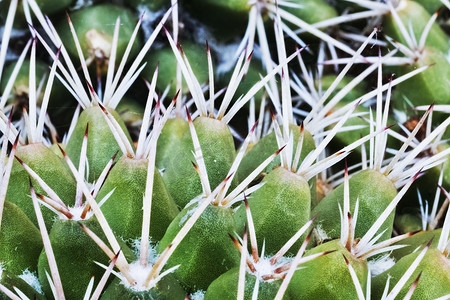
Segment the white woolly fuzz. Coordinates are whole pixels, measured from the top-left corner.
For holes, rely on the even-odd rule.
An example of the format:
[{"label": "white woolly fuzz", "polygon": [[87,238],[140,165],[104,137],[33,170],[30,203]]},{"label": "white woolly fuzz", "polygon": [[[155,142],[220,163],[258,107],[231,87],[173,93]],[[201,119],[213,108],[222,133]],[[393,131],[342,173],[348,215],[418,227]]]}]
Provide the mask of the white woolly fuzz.
[{"label": "white woolly fuzz", "polygon": [[280,258],[274,266],[270,262],[271,257],[261,257],[258,262],[259,263],[253,263],[256,270],[256,272],[252,272],[247,266],[247,272],[252,274],[258,278],[261,281],[269,282],[274,281],[274,279],[264,280],[263,277],[270,277],[271,275],[275,275],[274,271],[281,266],[282,266],[289,263],[289,262],[293,261],[293,258],[283,257]]},{"label": "white woolly fuzz", "polygon": [[[42,287],[37,276],[35,272],[32,272],[27,269],[19,276],[17,276],[23,280],[36,291],[41,294],[43,294]],[[1,273],[0,276],[1,278]]]},{"label": "white woolly fuzz", "polygon": [[194,293],[190,295],[190,299],[193,300],[203,300],[205,296],[205,294],[206,292],[202,290],[199,290]]},{"label": "white woolly fuzz", "polygon": [[148,264],[145,268],[138,262],[140,261],[136,261],[131,264],[130,263],[130,268],[129,270],[131,277],[135,280],[136,284],[132,286],[130,285],[128,281],[122,281],[122,285],[123,284],[129,289],[138,292],[145,291],[150,289],[153,287],[151,283],[148,288],[144,287],[144,285],[148,275],[151,271],[152,267]]},{"label": "white woolly fuzz", "polygon": [[156,278],[150,281],[146,288],[145,283],[153,267],[153,266],[149,265],[145,266],[145,267],[141,265],[139,261],[136,261],[129,265],[129,273],[136,283],[132,287],[128,281],[122,281],[121,283],[127,288],[133,291],[137,292],[141,292],[148,291],[155,287],[158,282],[166,275],[174,272],[179,266],[179,265],[171,268],[162,273]]},{"label": "white woolly fuzz", "polygon": [[[154,265],[159,257],[159,255],[156,250],[158,245],[158,242],[154,242],[150,239],[149,243],[148,256],[148,260],[147,260],[149,264]],[[133,252],[135,253],[136,257],[140,257],[140,254],[141,240],[139,237],[138,239],[134,239],[130,241],[130,243],[132,247]]]},{"label": "white woolly fuzz", "polygon": [[324,230],[323,230],[321,225],[320,224],[316,226],[317,227],[313,229],[313,233],[315,237],[316,238],[318,243],[321,243],[329,238]]},{"label": "white woolly fuzz", "polygon": [[391,268],[395,263],[394,259],[389,256],[389,254],[386,254],[380,257],[380,258],[368,261],[368,266],[371,272],[371,276],[373,277],[378,275]]}]

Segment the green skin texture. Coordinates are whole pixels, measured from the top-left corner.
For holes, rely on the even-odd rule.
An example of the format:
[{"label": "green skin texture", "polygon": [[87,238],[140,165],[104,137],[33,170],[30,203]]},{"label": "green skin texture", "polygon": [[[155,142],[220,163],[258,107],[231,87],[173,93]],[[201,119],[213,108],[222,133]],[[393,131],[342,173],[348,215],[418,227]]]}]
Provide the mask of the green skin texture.
[{"label": "green skin texture", "polygon": [[[76,167],[78,167],[81,149],[87,124],[89,124],[87,147],[87,157],[89,165],[89,182],[96,180],[116,152],[119,151],[119,152],[116,158],[117,160],[122,154],[114,136],[103,115],[104,114],[99,106],[95,105],[84,110],[80,115],[74,130],[67,144],[66,151],[67,154]],[[124,123],[115,110],[109,109],[109,111],[115,118],[126,135],[132,146],[134,146]]]},{"label": "green skin texture", "polygon": [[183,137],[184,135],[189,134],[189,126],[188,122],[184,119],[179,117],[168,119],[162,130],[157,143],[156,160],[155,165],[160,169],[166,168],[168,166],[171,159],[171,155],[175,148],[176,150],[179,142]]},{"label": "green skin texture", "polygon": [[[428,249],[423,259],[406,283],[396,298],[402,300],[421,271],[422,273],[420,279],[411,299],[436,299],[450,293],[450,261],[438,249]],[[372,295],[373,299],[380,299],[386,284],[388,276],[390,276],[389,288],[390,292],[392,289],[417,257],[423,248],[422,246],[419,250],[400,259],[393,267],[373,278],[372,285]]]},{"label": "green skin texture", "polygon": [[[64,158],[64,156],[60,149],[60,146],[65,152],[66,150],[66,145],[61,143],[56,143],[58,144],[52,144],[49,148],[53,153],[61,159],[63,160]],[[70,170],[68,165],[67,164],[65,165],[68,170]]]},{"label": "green skin texture", "polygon": [[[85,59],[92,55],[88,52],[95,49],[88,49],[91,47],[85,33],[93,29],[97,30],[102,36],[106,36],[108,43],[112,43],[116,19],[120,17],[120,25],[116,56],[116,64],[118,64],[122,58],[131,36],[138,21],[138,19],[130,9],[112,4],[99,4],[101,5],[90,6],[80,9],[70,14],[71,20],[76,32]],[[65,41],[66,48],[71,55],[78,58],[76,47],[67,20],[63,19],[57,26],[57,32],[60,34],[61,40]],[[136,56],[142,45],[141,37],[137,34],[128,59]],[[106,27],[105,24],[112,24]]]},{"label": "green skin texture", "polygon": [[[357,222],[355,232],[355,238],[361,238],[369,229],[397,194],[397,190],[392,182],[385,176],[376,170],[366,169],[352,176],[349,181],[350,201],[350,213],[353,213],[357,198],[359,198],[359,208]],[[332,191],[313,209],[311,214],[317,217],[315,224],[323,230],[329,239],[339,238],[341,233],[341,221],[338,206],[338,202],[343,210],[344,186],[342,183]],[[391,237],[395,212],[392,212],[377,232],[378,234],[387,229],[385,233],[380,238],[378,242],[386,240]]]},{"label": "green skin texture", "polygon": [[[266,176],[262,182],[264,185],[252,194],[248,201],[254,223],[256,236],[260,251],[265,240],[265,253],[269,255],[274,254],[310,219],[311,203],[310,190],[307,182],[304,178],[281,167],[274,170]],[[247,219],[245,206],[243,203],[236,212],[235,216],[238,233],[242,236]],[[292,249],[290,253],[294,255],[298,249],[302,239],[300,239]]]},{"label": "green skin texture", "polygon": [[443,2],[442,2],[439,0],[421,0],[420,3],[428,12],[430,15],[435,13],[440,7],[443,7]]},{"label": "green skin texture", "polygon": [[287,293],[296,299],[358,299],[354,284],[344,258],[343,255],[347,258],[355,271],[362,287],[366,287],[367,277],[367,264],[365,260],[361,260],[355,257],[341,244],[339,240],[334,240],[325,243],[305,252],[304,257],[321,252],[336,250],[336,252],[331,253],[301,265],[302,269],[296,271],[287,289]]},{"label": "green skin texture", "polygon": [[[52,0],[37,0],[35,1],[44,15],[51,15],[59,12],[63,12],[66,8],[67,10],[74,0],[60,0],[56,1]],[[22,29],[27,28],[27,22],[24,15],[22,1],[19,0],[16,14],[14,20],[13,27]],[[0,1],[0,19],[5,20],[7,15],[11,0],[5,1]]]},{"label": "green skin texture", "polygon": [[[406,7],[402,9],[397,9],[397,12],[408,31],[409,22],[411,21],[416,40],[419,41],[424,28],[432,16],[417,2],[408,0],[406,1]],[[432,26],[427,38],[425,45],[428,46],[433,47],[445,54],[450,50],[450,43],[448,38],[444,31],[435,22]],[[387,13],[383,21],[383,29],[384,33],[397,41],[407,46],[407,44],[399,28],[396,24],[392,15]]]},{"label": "green skin texture", "polygon": [[402,75],[421,67],[431,65],[431,67],[409,79],[406,83],[402,83],[398,85],[395,91],[394,106],[400,109],[410,109],[405,102],[403,97],[407,97],[414,106],[427,105],[431,103],[442,105],[446,105],[450,104],[450,80],[450,64],[446,59],[444,54],[436,48],[429,47],[425,47],[420,58],[414,64],[406,66],[401,66],[394,68],[396,74]]},{"label": "green skin texture", "polygon": [[422,222],[420,217],[416,215],[408,214],[396,214],[394,222],[394,226],[397,232],[401,234],[405,233],[418,231],[422,229]]},{"label": "green skin texture", "polygon": [[[40,294],[29,285],[22,279],[13,274],[12,274],[4,270],[0,272],[0,283],[10,290],[10,291],[14,291],[14,287],[18,288],[21,291],[30,299],[45,299],[45,297]],[[7,295],[0,291],[0,300],[9,300],[10,298],[6,296]]]},{"label": "green skin texture", "polygon": [[437,248],[442,230],[442,228],[434,230],[428,231],[422,231],[394,244],[395,245],[405,245],[407,246],[393,251],[390,256],[394,258],[398,261],[403,257],[411,253],[419,247],[429,242],[433,238],[432,244],[430,245],[430,249],[434,249]]},{"label": "green skin texture", "polygon": [[[139,238],[142,235],[143,201],[146,186],[148,159],[132,159],[122,156],[110,172],[97,197],[98,202],[111,191],[115,188],[114,192],[101,208],[104,215],[115,234],[126,240]],[[154,173],[154,177],[150,223],[150,235],[153,240],[159,241],[163,236],[167,228],[171,222],[177,215],[179,211],[175,203],[170,196],[167,191],[161,176],[157,170]]]},{"label": "green skin texture", "polygon": [[[265,136],[252,147],[244,156],[237,170],[237,178],[242,181],[265,160],[273,154],[279,149],[274,132],[272,132]],[[313,137],[306,129],[304,132],[304,138],[299,162],[299,166],[304,159],[311,151],[315,149],[315,143]],[[314,177],[309,181],[311,193],[311,205],[313,208],[317,204],[316,179]],[[294,145],[293,149],[297,148],[300,132],[300,126],[290,124],[289,128],[293,135]],[[281,163],[281,159],[277,155],[266,168],[264,172],[268,173]],[[295,155],[295,151],[293,151],[293,160]],[[284,130],[282,126],[280,130]]]},{"label": "green skin texture", "polygon": [[[159,65],[158,71],[157,86],[163,92],[169,84],[170,86],[169,94],[176,94],[177,90],[176,83],[177,73],[177,60],[173,53],[173,50],[169,47],[167,47],[151,51],[146,57],[147,65],[141,75],[150,82],[152,80],[156,67]],[[181,46],[197,79],[200,84],[208,82],[208,66],[205,46],[186,42],[188,43],[181,43]],[[183,77],[183,85],[182,94],[188,93],[189,89]]]},{"label": "green skin texture", "polygon": [[303,7],[299,8],[294,8],[288,7],[284,10],[286,10],[304,21],[310,24],[316,23],[322,21],[333,18],[338,16],[334,8],[325,1],[323,0],[298,0],[293,2],[296,4],[299,4]]},{"label": "green skin texture", "polygon": [[133,123],[140,121],[142,121],[145,108],[138,102],[132,98],[124,97],[120,102],[116,108],[115,110],[117,111],[121,118],[127,126],[132,126],[137,127]]},{"label": "green skin texture", "polygon": [[[17,147],[15,155],[18,157],[43,179],[43,180],[60,198],[66,205],[70,206],[74,204],[76,193],[76,181],[65,165],[63,160],[47,147],[41,143],[35,143],[24,146]],[[30,196],[29,174],[16,159],[12,167],[10,179],[6,196],[7,200],[18,205],[33,223],[38,226],[37,220]],[[51,228],[53,223],[55,214],[50,210],[42,207],[42,211],[47,228]],[[32,181],[36,193],[47,195],[34,179]]]},{"label": "green skin texture", "polygon": [[[242,181],[265,160],[279,149],[274,132],[272,132],[265,136],[254,145],[244,156],[237,171],[238,178]],[[314,139],[309,132],[305,130],[304,133],[304,138],[299,162],[299,166],[303,160],[315,147]],[[293,149],[295,150],[297,147],[300,134],[300,126],[290,124],[289,129],[293,134],[294,145]],[[278,155],[266,168],[264,172],[268,173],[282,162]],[[293,156],[295,156],[295,151],[294,151]],[[280,130],[283,130],[282,126]]]},{"label": "green skin texture", "polygon": [[154,288],[150,289],[150,291],[134,291],[129,289],[116,277],[111,283],[104,291],[100,299],[105,300],[125,299],[134,300],[180,300],[185,299],[186,293],[174,277],[169,274],[161,279]]},{"label": "green skin texture", "polygon": [[[177,278],[185,287],[187,291],[192,292],[200,289],[206,290],[212,281],[230,269],[239,265],[239,260],[240,256],[228,234],[233,234],[236,230],[234,222],[232,209],[209,205],[202,214],[191,229],[178,246],[173,253],[166,264],[165,270],[177,265],[181,265],[174,273]],[[173,220],[159,244],[157,250],[160,253],[171,243],[176,235],[198,206],[198,202],[182,210],[177,217]]]},{"label": "green skin texture", "polygon": [[[99,266],[94,262],[99,262],[105,265],[109,265],[109,259],[103,251],[82,229],[78,223],[84,224],[104,241],[107,242],[102,230],[95,218],[90,219],[81,221],[63,220],[58,220],[51,229],[49,236],[61,279],[66,299],[82,299],[86,291],[86,288],[92,276],[95,276],[95,283],[95,287],[106,270]],[[45,295],[50,296],[52,294],[45,272],[50,273],[47,256],[43,249],[38,260],[38,275]],[[127,258],[135,259],[133,253],[121,242],[121,250]],[[77,279],[74,279],[75,274]]]},{"label": "green skin texture", "polygon": [[19,207],[12,203],[5,201],[3,211],[0,235],[0,263],[2,264],[2,268],[15,275],[20,275],[25,269],[29,269],[31,271],[36,271],[36,267],[39,255],[43,246],[41,236],[39,231],[36,227],[23,212]]},{"label": "green skin texture", "polygon": [[[239,267],[236,267],[223,274],[214,281],[211,284],[208,288],[205,295],[204,300],[214,300],[218,299],[225,300],[233,300],[237,298],[238,285],[239,279]],[[274,299],[283,280],[275,280],[273,281],[259,281],[258,299]],[[244,295],[244,299],[248,300],[252,299],[253,290],[257,279],[253,274],[246,273]],[[283,299],[295,299],[285,293]]]},{"label": "green skin texture", "polygon": [[[235,158],[235,150],[233,138],[228,126],[220,121],[206,117],[198,117],[193,122],[198,137],[206,167],[211,190],[214,190],[226,177]],[[194,149],[191,134],[188,129],[179,141],[177,146],[171,149],[171,158],[163,175],[163,179],[170,194],[179,207],[183,208],[187,203],[202,193],[202,188],[200,178],[192,164],[195,160],[192,152]],[[235,187],[232,183],[230,190]]]}]

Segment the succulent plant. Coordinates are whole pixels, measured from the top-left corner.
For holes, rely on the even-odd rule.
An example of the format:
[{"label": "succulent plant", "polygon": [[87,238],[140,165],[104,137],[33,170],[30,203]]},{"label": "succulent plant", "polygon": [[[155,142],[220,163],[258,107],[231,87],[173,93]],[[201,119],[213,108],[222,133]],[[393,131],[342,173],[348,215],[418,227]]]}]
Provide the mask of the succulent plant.
[{"label": "succulent plant", "polygon": [[43,0],[6,0],[0,2],[0,299],[420,299],[450,299],[450,218],[448,125],[450,109],[449,18],[450,3],[446,0],[324,1],[225,0],[155,1],[62,1],[56,4]]}]

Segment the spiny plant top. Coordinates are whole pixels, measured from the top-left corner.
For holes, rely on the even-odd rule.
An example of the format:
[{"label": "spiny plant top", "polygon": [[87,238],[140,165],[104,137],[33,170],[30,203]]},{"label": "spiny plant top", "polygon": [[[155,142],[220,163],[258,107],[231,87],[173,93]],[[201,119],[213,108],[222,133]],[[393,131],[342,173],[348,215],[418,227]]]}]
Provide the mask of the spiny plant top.
[{"label": "spiny plant top", "polygon": [[[450,122],[450,118],[448,118],[438,126],[435,130],[431,131],[431,123],[428,124],[427,136],[424,140],[414,146],[413,151],[405,152],[411,144],[415,136],[433,109],[432,104],[416,125],[413,131],[409,133],[401,148],[396,152],[394,157],[383,168],[385,150],[387,142],[388,130],[382,134],[375,137],[375,140],[371,140],[370,145],[369,158],[369,167],[383,173],[392,181],[396,183],[399,187],[420,169],[425,168],[425,170],[441,163],[448,152],[444,151],[444,153],[435,155],[429,158],[425,158],[418,161],[413,161],[424,149],[428,148],[432,141],[435,145],[439,144],[442,136]],[[371,109],[369,124],[372,133],[375,125],[377,130],[386,128],[387,124],[391,98],[392,78],[390,79],[384,107],[382,101],[382,72],[381,55],[378,64],[378,70],[377,85],[378,83],[376,106],[376,118],[374,121]],[[367,164],[362,164],[363,169],[367,168]],[[363,158],[363,162],[367,162],[367,158]],[[394,134],[395,138],[399,136]],[[413,162],[414,166],[410,166]]]},{"label": "spiny plant top", "polygon": [[[195,210],[165,250],[160,255],[153,265],[148,260],[149,257],[148,252],[148,235],[143,234],[141,242],[140,256],[139,260],[131,264],[126,263],[120,266],[116,264],[121,273],[114,273],[128,289],[135,292],[148,291],[155,288],[157,284],[163,277],[177,269],[179,265],[173,267],[163,272],[161,272],[164,267],[171,256],[206,208],[210,203],[224,187],[226,183],[230,178],[228,177],[207,197],[203,201]],[[91,237],[104,251],[110,258],[114,258],[114,252],[109,249],[96,235],[84,226],[83,228]],[[151,192],[146,193],[144,201],[151,202]],[[146,189],[151,186],[151,178],[147,184]],[[145,210],[143,214],[148,214]]]},{"label": "spiny plant top", "polygon": [[[259,285],[265,282],[271,282],[275,280],[283,280],[275,299],[281,299],[283,296],[295,271],[300,264],[310,261],[319,257],[334,252],[332,251],[327,251],[301,258],[312,235],[312,230],[308,235],[294,258],[283,257],[286,253],[305,232],[310,227],[313,222],[314,218],[301,227],[298,231],[276,254],[271,257],[264,256],[264,245],[259,256],[255,230],[251,213],[246,197],[244,198],[247,218],[247,224],[244,231],[243,239],[240,239],[240,242],[230,235],[237,248],[241,253],[238,288],[237,293],[237,299],[244,299],[244,290],[246,282],[245,278],[247,273],[251,274],[257,278],[253,291],[253,297],[258,296]],[[251,255],[248,254],[247,245],[248,241],[248,230],[250,233],[251,251]]]},{"label": "spiny plant top", "polygon": [[[45,88],[44,97],[40,108],[37,107],[37,96],[42,88],[44,81],[40,82],[38,88],[36,85],[36,39],[33,38],[28,41],[23,50],[16,63],[12,73],[1,96],[0,105],[0,129],[9,140],[13,143],[17,136],[19,136],[19,130],[23,130],[19,138],[19,144],[24,145],[28,139],[28,143],[43,142],[49,144],[47,140],[43,138],[44,124],[49,126],[50,131],[52,131],[46,112],[55,75],[59,54],[59,50],[54,57],[54,60],[47,83]],[[29,87],[29,112],[24,112],[24,119],[18,122],[16,126],[5,126],[9,123],[4,113],[9,111],[12,116],[12,108],[5,106],[19,71],[31,46],[30,60]],[[0,79],[3,70],[6,54],[18,1],[12,1],[9,10],[3,33],[2,44],[0,50]]]},{"label": "spiny plant top", "polygon": [[[132,34],[124,54],[116,71],[115,70],[116,52],[119,32],[120,18],[116,20],[107,73],[106,83],[104,93],[100,83],[97,94],[94,93],[93,86],[81,48],[76,33],[69,16],[68,19],[69,26],[74,39],[81,65],[85,82],[88,88],[89,96],[86,92],[85,85],[77,73],[73,63],[64,45],[50,20],[46,16],[44,17],[35,1],[31,0],[28,3],[42,27],[54,46],[60,49],[66,68],[62,63],[58,63],[58,66],[63,75],[58,77],[83,108],[89,107],[99,102],[101,102],[111,108],[115,108],[146,65],[139,66],[159,33],[164,23],[172,12],[172,8],[166,12],[157,26],[150,36],[129,68],[126,73],[123,73],[130,52],[137,35],[142,22],[142,15],[140,18]],[[32,27],[32,34],[38,38],[47,50],[51,57],[55,57],[55,54],[39,33]]]},{"label": "spiny plant top", "polygon": [[240,97],[226,113],[240,82],[246,74],[252,55],[252,51],[248,55],[246,51],[242,51],[236,64],[221,104],[216,116],[214,116],[214,102],[215,98],[213,80],[213,70],[211,57],[209,46],[207,50],[209,69],[210,85],[209,89],[210,95],[209,103],[207,104],[200,84],[194,74],[187,58],[180,45],[176,45],[173,39],[166,29],[166,35],[191,93],[199,115],[206,116],[220,120],[227,124],[233,117],[248,101],[252,99],[259,90],[281,70],[304,48],[298,50],[286,58],[280,60],[280,64],[276,67],[257,83],[244,95]]},{"label": "spiny plant top", "polygon": [[[47,118],[46,112],[55,75],[60,52],[58,51],[55,57],[45,89],[44,96],[41,106],[38,110],[37,105],[37,93],[41,88],[36,89],[36,75],[35,71],[36,63],[36,39],[32,39],[24,49],[23,54],[27,52],[30,42],[31,44],[30,65],[29,88],[29,113],[26,112],[25,108],[23,108],[24,118],[23,118],[25,127],[19,139],[20,144],[24,145],[26,141],[29,143],[44,143],[49,144],[51,143],[44,138],[44,124],[49,125]],[[19,131],[14,127],[5,136],[11,140],[12,140],[19,135]],[[0,110],[0,114],[3,116],[0,122],[5,126],[4,114]],[[8,93],[2,96],[2,102],[7,100]],[[10,78],[8,85],[12,85],[15,81]],[[2,132],[7,133],[2,125]]]},{"label": "spiny plant top", "polygon": [[[417,257],[411,264],[391,291],[389,293],[389,277],[386,284],[381,300],[391,300],[395,299],[402,289],[406,286],[408,279],[412,276],[414,272],[417,268],[424,257],[429,248],[431,244],[432,239],[424,248]],[[346,257],[344,256],[346,262],[354,284],[359,300],[366,300],[370,299],[371,291],[371,284],[370,269],[367,277],[366,296],[364,296],[364,292],[360,282],[359,281],[355,271],[351,265]],[[422,272],[420,272],[409,289],[406,295],[403,299],[411,299],[414,292],[417,287],[420,277],[421,279]],[[448,298],[448,295],[440,298],[442,300]]]},{"label": "spiny plant top", "polygon": [[[389,43],[395,46],[396,50],[403,54],[403,57],[390,57],[385,60],[384,64],[389,65],[396,65],[413,64],[422,57],[423,57],[427,39],[434,24],[438,16],[438,12],[434,13],[428,20],[420,34],[420,38],[417,40],[412,28],[408,31],[404,24],[398,15],[397,11],[390,5],[385,4],[385,8],[387,12],[391,12],[396,26],[398,27],[402,37],[405,42],[403,43],[394,39],[394,38],[388,36],[387,39]],[[341,58],[337,59],[333,59],[324,61],[324,65],[331,64],[340,64],[348,62],[350,58]],[[376,62],[377,57],[369,56],[360,57],[355,61],[358,63]],[[374,11],[380,14],[380,11]],[[387,44],[382,45],[387,47]]]}]

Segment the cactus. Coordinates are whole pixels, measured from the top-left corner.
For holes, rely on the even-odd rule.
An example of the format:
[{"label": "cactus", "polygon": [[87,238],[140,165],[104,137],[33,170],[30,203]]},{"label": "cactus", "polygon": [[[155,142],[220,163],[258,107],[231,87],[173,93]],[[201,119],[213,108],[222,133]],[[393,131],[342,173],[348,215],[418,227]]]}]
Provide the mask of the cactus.
[{"label": "cactus", "polygon": [[0,249],[0,299],[423,299],[450,298],[450,216],[448,131],[450,91],[448,16],[449,1],[388,0],[384,1],[258,1],[236,0],[146,1],[61,1],[58,5],[42,0],[0,0]]}]

